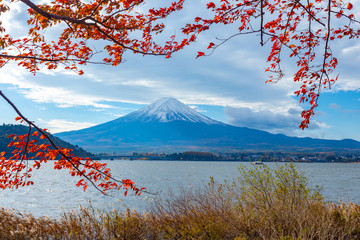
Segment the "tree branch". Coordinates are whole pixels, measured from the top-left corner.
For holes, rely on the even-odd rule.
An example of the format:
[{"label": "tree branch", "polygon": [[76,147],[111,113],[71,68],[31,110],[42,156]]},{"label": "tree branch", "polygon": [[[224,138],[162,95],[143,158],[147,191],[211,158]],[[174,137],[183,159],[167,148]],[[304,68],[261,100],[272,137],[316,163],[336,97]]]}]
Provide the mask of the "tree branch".
[{"label": "tree branch", "polygon": [[301,3],[300,0],[295,0],[295,2],[301,6],[309,15],[312,19],[313,17],[313,19],[324,27],[326,27],[325,24],[318,19],[310,12],[308,8]]},{"label": "tree branch", "polygon": [[261,7],[260,11],[261,9],[260,20],[260,39],[261,37],[260,43],[262,47],[264,45],[263,36],[264,35],[263,32],[264,28],[263,30],[264,15],[263,6],[264,8],[263,3],[264,0],[260,0],[261,4],[260,9]]},{"label": "tree branch", "polygon": [[325,48],[323,60],[321,74],[319,81],[319,83],[317,97],[318,98],[320,94],[322,81],[324,76],[325,73],[327,77],[328,76],[326,72],[325,65],[326,67],[326,61],[328,57],[328,52],[329,42],[331,30],[330,26],[331,22],[331,0],[328,0],[328,11],[327,34],[325,44]]},{"label": "tree branch", "polygon": [[20,55],[10,55],[0,54],[0,58],[13,59],[29,59],[39,61],[54,62],[58,63],[67,61],[68,62],[84,62],[94,64],[99,64],[110,65],[109,63],[101,62],[97,62],[80,59],[66,58],[60,59],[46,58],[42,58],[34,56]]},{"label": "tree branch", "polygon": [[41,15],[49,19],[53,19],[58,20],[67,21],[72,23],[85,25],[89,26],[93,26],[94,24],[86,22],[86,18],[81,19],[77,19],[65,16],[58,15],[50,13],[47,12],[40,8],[32,2],[29,0],[19,0],[35,11]]},{"label": "tree branch", "polygon": [[55,149],[60,151],[58,152],[62,155],[61,156],[65,158],[67,162],[69,162],[74,168],[76,170],[89,182],[99,191],[103,194],[106,195],[108,195],[105,193],[87,176],[74,164],[71,157],[69,157],[62,152],[46,133],[32,122],[25,117],[18,109],[11,100],[10,100],[5,96],[1,90],[0,91],[0,95],[15,111],[25,122],[29,124],[29,126],[32,126],[40,132],[49,142],[54,148]]},{"label": "tree branch", "polygon": [[127,46],[118,41],[113,37],[111,36],[103,30],[97,25],[95,25],[95,26],[99,32],[100,32],[106,37],[114,43],[115,43],[120,46],[126,49],[133,51],[133,52],[142,54],[147,55],[153,55],[157,56],[162,55],[164,56],[168,54],[167,53],[159,54],[155,53],[151,53],[138,50],[135,49]]}]

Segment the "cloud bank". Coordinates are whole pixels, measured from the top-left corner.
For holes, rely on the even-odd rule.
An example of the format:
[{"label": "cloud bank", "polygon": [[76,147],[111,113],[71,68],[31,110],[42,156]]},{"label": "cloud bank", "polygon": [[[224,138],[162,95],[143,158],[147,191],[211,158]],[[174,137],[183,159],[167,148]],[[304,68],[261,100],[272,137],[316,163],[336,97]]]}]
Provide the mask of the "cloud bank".
[{"label": "cloud bank", "polygon": [[[300,115],[301,111],[297,109],[293,108],[288,109],[287,113],[276,113],[269,110],[265,110],[255,111],[250,108],[244,107],[225,107],[225,113],[228,118],[228,123],[235,126],[242,127],[265,130],[272,133],[280,133],[288,135],[297,135],[301,119]],[[323,123],[315,120],[311,122],[309,129],[314,130],[330,127]]]}]

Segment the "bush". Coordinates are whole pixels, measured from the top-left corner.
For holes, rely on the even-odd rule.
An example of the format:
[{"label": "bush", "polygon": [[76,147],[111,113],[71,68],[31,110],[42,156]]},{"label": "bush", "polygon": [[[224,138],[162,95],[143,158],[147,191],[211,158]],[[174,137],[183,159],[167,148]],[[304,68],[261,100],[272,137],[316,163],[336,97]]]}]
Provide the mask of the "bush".
[{"label": "bush", "polygon": [[360,239],[360,206],[352,203],[346,204],[327,204],[317,189],[311,192],[308,182],[303,173],[296,169],[292,163],[272,169],[264,165],[248,169],[244,167],[239,168],[240,176],[232,181],[219,184],[212,179],[209,184],[200,188],[186,190],[182,189],[178,194],[169,194],[169,198],[157,200],[146,214],[130,210],[124,211],[102,211],[96,210],[91,207],[81,207],[80,210],[67,212],[59,219],[35,218],[31,215],[7,210],[0,208],[0,239],[235,239],[239,240],[252,239],[280,239],[284,240],[297,239]]},{"label": "bush", "polygon": [[206,188],[182,192],[166,201],[158,201],[153,207],[151,213],[154,221],[165,239],[293,239],[360,239],[359,231],[360,229],[359,206],[355,204],[342,205],[326,204],[318,190],[310,190],[307,180],[302,172],[296,169],[293,164],[288,164],[272,169],[264,165],[248,169],[243,166],[239,168],[240,176],[231,182],[226,182],[222,184],[216,184],[212,179]]}]

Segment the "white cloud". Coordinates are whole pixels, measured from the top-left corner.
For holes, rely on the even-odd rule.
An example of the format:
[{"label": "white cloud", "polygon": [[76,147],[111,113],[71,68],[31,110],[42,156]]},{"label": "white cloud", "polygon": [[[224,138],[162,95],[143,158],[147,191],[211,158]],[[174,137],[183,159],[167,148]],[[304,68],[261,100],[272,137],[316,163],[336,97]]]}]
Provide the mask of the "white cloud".
[{"label": "white cloud", "polygon": [[65,131],[77,130],[90,127],[95,125],[95,124],[88,122],[76,122],[65,120],[59,119],[55,119],[48,121],[43,121],[42,119],[38,119],[41,123],[41,125],[49,129],[51,129],[51,132],[52,134]]},{"label": "white cloud", "polygon": [[27,98],[39,103],[53,103],[57,104],[57,106],[61,108],[65,108],[77,106],[92,106],[96,108],[114,108],[111,105],[98,103],[98,102],[103,100],[103,99],[91,96],[81,95],[83,94],[77,94],[71,91],[57,87],[42,87],[38,86],[36,87],[34,86],[30,89],[23,89],[18,91],[24,94]]},{"label": "white cloud", "polygon": [[340,109],[341,107],[341,106],[335,103],[331,103],[329,106],[329,108],[334,109]]},{"label": "white cloud", "polygon": [[360,78],[342,78],[336,82],[333,86],[331,90],[328,90],[332,92],[345,91],[360,91]]},{"label": "white cloud", "polygon": [[[273,133],[282,133],[288,135],[299,135],[299,126],[302,120],[300,116],[301,109],[289,108],[286,113],[277,113],[269,110],[265,110],[255,111],[250,108],[244,107],[236,107],[238,108],[230,107],[225,108],[225,113],[228,118],[228,123],[232,125],[242,127],[246,127],[263,130]],[[310,130],[314,130],[322,128],[329,128],[328,124],[314,120],[312,120],[309,127]]]},{"label": "white cloud", "polygon": [[122,117],[126,115],[122,114],[114,114],[113,116],[118,117]]},{"label": "white cloud", "polygon": [[138,86],[150,88],[154,87],[159,85],[159,82],[147,79],[138,79],[140,80],[135,80],[121,81],[113,83],[114,84],[126,85],[131,86]]},{"label": "white cloud", "polygon": [[27,72],[23,69],[19,68],[13,64],[9,64],[2,68],[2,76],[0,79],[0,83],[7,84],[15,85],[19,92],[25,95],[25,97],[36,102],[41,103],[55,103],[59,107],[88,106],[92,106],[96,108],[112,108],[112,105],[98,103],[102,101],[111,100],[109,99],[93,96],[89,94],[83,94],[76,91],[73,91],[71,85],[66,85],[66,83],[62,86],[56,86],[52,87],[50,83],[44,84],[36,78]]},{"label": "white cloud", "polygon": [[360,52],[360,45],[356,45],[354,46],[350,46],[342,49],[341,52],[342,54],[347,55],[355,55],[355,56],[359,54]]},{"label": "white cloud", "polygon": [[315,121],[315,124],[319,126],[319,128],[323,128],[328,129],[326,128],[331,128],[334,126],[331,126],[323,122],[317,121]]},{"label": "white cloud", "polygon": [[206,113],[208,111],[200,109],[198,106],[192,105],[190,105],[188,106],[198,112],[202,113]]},{"label": "white cloud", "polygon": [[24,12],[23,12],[25,8],[24,4],[19,1],[15,1],[9,2],[4,3],[9,6],[10,10],[10,11],[1,14],[1,18],[2,26],[6,29],[6,33],[8,33],[12,35],[18,35],[24,32],[24,26],[23,21],[26,21],[24,17]]}]

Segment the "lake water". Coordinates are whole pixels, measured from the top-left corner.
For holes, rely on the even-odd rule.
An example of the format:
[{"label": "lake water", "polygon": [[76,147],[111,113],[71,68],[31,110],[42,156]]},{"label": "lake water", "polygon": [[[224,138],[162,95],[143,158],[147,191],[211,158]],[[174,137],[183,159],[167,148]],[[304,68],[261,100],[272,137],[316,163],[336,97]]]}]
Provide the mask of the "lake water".
[{"label": "lake water", "polygon": [[[78,209],[79,205],[89,206],[89,200],[95,208],[109,209],[116,208],[130,208],[143,212],[154,199],[153,195],[145,193],[137,197],[131,196],[124,197],[122,191],[112,193],[111,197],[102,195],[90,186],[86,192],[75,186],[77,179],[68,175],[65,171],[53,170],[53,164],[49,162],[33,173],[34,186],[17,189],[0,190],[0,207],[10,208],[31,213],[36,216],[46,215],[52,217],[59,217],[63,211],[71,209]],[[249,167],[253,167],[250,163],[228,162],[202,162],[180,161],[107,161],[112,170],[114,176],[119,179],[131,178],[139,187],[145,187],[149,192],[159,193],[159,197],[166,197],[168,188],[175,192],[181,187],[189,188],[209,182],[211,175],[217,181],[230,180],[238,175],[237,167],[241,164]],[[360,164],[352,163],[295,163],[297,167],[304,171],[312,187],[321,186],[326,200],[336,202],[340,200],[346,202],[350,201],[360,203]],[[267,163],[272,167],[282,163]]]}]

